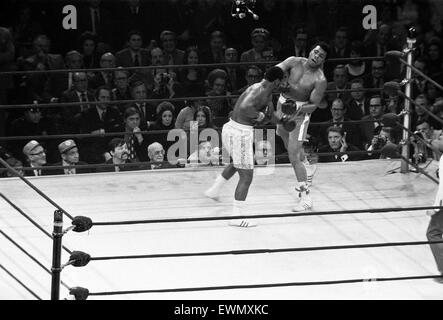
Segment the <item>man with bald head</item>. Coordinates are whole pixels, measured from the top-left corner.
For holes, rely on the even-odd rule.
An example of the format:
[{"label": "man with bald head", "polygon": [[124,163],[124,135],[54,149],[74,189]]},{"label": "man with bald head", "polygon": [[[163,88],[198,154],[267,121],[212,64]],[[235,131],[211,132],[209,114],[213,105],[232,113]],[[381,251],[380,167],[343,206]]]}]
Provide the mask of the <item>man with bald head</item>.
[{"label": "man with bald head", "polygon": [[[96,73],[90,80],[89,83],[89,87],[94,90],[101,86],[107,86],[111,88],[113,87],[114,78],[113,77],[113,71],[101,71]],[[115,68],[116,64],[116,58],[112,53],[108,52],[102,55],[100,61],[100,68]]]},{"label": "man with bald head", "polygon": [[61,98],[61,102],[81,102],[81,104],[77,106],[63,107],[60,116],[61,116],[60,123],[61,127],[60,128],[61,133],[79,133],[79,121],[80,113],[85,110],[89,109],[90,103],[94,101],[94,96],[93,92],[88,89],[88,80],[86,72],[75,72],[72,76],[72,88],[67,90],[63,93]]}]

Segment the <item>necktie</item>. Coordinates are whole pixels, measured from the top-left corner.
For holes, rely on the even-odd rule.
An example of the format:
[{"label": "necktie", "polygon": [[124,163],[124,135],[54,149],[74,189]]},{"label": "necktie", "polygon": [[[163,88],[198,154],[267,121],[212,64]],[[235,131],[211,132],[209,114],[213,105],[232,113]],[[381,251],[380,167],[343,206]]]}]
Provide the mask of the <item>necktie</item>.
[{"label": "necktie", "polygon": [[104,111],[102,112],[101,112],[100,116],[100,120],[103,121],[104,121],[105,116],[106,112]]},{"label": "necktie", "polygon": [[140,55],[136,54],[134,56],[134,66],[140,66],[139,60],[139,56]]},{"label": "necktie", "polygon": [[[88,100],[87,101],[87,96],[85,92],[81,93],[81,102],[87,102]],[[81,104],[81,111],[85,111],[83,110],[87,109],[87,105],[83,104]]]},{"label": "necktie", "polygon": [[106,78],[105,82],[106,80],[106,85],[111,86],[112,84],[112,75],[109,73],[106,74]]}]

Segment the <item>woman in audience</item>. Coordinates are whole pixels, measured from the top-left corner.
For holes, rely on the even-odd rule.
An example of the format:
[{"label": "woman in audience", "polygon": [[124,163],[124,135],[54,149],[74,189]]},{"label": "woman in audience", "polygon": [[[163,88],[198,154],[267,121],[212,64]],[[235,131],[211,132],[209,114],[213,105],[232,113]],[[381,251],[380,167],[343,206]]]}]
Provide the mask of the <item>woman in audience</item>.
[{"label": "woman in audience", "polygon": [[[204,68],[183,68],[179,75],[179,79],[181,83],[183,91],[185,94],[185,96],[204,96],[205,92],[205,83],[206,73]],[[194,65],[199,63],[199,53],[197,47],[191,46],[186,49],[184,60],[186,64],[190,65]]]}]

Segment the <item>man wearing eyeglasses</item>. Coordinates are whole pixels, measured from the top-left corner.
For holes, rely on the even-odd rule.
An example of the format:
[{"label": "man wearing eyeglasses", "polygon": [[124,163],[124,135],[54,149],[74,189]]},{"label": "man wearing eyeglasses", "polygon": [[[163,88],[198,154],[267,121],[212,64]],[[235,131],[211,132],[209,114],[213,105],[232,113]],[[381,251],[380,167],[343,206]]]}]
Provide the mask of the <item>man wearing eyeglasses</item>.
[{"label": "man wearing eyeglasses", "polygon": [[[381,118],[385,111],[385,107],[383,101],[379,95],[375,95],[370,98],[369,103],[369,115],[363,117],[362,120],[370,120],[374,122],[363,123],[361,124],[362,136],[362,142],[366,149],[368,148],[374,136],[378,135],[382,128]],[[379,119],[381,121],[375,121]]]},{"label": "man wearing eyeglasses", "polygon": [[46,166],[46,153],[44,149],[40,144],[40,143],[34,140],[30,140],[23,148],[23,153],[30,167],[36,168],[32,170],[25,170],[25,176],[37,176],[48,175],[47,170],[40,168]]}]

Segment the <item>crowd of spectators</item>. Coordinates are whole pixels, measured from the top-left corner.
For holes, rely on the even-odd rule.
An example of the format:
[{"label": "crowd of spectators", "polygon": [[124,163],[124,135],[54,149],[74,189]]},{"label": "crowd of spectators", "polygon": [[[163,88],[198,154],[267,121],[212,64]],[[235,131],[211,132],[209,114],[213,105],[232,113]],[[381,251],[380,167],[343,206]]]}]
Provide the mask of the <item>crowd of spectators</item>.
[{"label": "crowd of spectators", "polygon": [[[123,163],[152,161],[148,169],[184,165],[160,165],[173,142],[166,138],[170,129],[220,128],[228,119],[237,98],[249,85],[261,81],[268,62],[280,61],[291,55],[306,57],[314,41],[327,40],[331,48],[328,58],[358,58],[350,61],[328,61],[324,67],[329,92],[324,96],[329,107],[313,112],[306,145],[316,152],[340,151],[340,155],[319,157],[319,161],[346,161],[381,157],[379,153],[373,152],[387,143],[399,144],[402,134],[397,128],[386,127],[380,122],[384,113],[401,113],[404,103],[401,97],[387,95],[382,90],[384,82],[404,79],[405,69],[396,61],[381,58],[387,50],[400,50],[404,47],[408,28],[413,25],[417,28],[417,49],[414,53],[414,66],[439,83],[443,83],[443,40],[439,11],[435,1],[389,0],[370,1],[379,11],[377,30],[364,30],[361,25],[362,8],[368,1],[286,1],[268,0],[258,1],[255,10],[260,19],[237,19],[230,16],[232,1],[212,0],[172,0],[68,1],[27,1],[19,4],[11,0],[2,2],[0,37],[0,105],[33,104],[28,109],[0,108],[0,136],[27,136],[22,140],[0,140],[3,157],[11,161],[15,167],[28,166],[90,164],[115,164],[116,171],[127,167],[118,165]],[[415,76],[412,82],[412,96],[417,106],[412,106],[411,129],[420,132],[428,139],[438,139],[442,128],[441,121],[429,116],[425,108],[443,120],[443,92],[420,76]],[[216,163],[219,141],[202,141],[197,149],[190,149],[183,161],[211,165]],[[62,30],[62,6],[73,3],[78,9],[78,30]],[[30,136],[96,134],[94,137],[80,138],[34,139]],[[30,73],[15,75],[1,75],[6,71],[32,71],[78,69],[61,73]],[[280,139],[276,137],[275,150],[269,151],[278,156],[285,152]],[[47,169],[46,174],[88,172],[64,169],[57,171]],[[431,148],[420,159],[437,156]],[[79,103],[75,106],[57,107],[57,103]],[[342,154],[350,151],[368,151],[360,155]],[[371,120],[365,123],[342,123],[350,120]],[[372,60],[357,60],[361,56],[380,57]],[[92,71],[93,68],[118,68],[114,70]],[[342,92],[346,89],[362,89],[354,92]],[[243,61],[241,66],[225,65]],[[123,68],[152,66],[147,69]],[[117,138],[107,133],[122,133]],[[33,175],[45,174],[34,169]],[[197,66],[215,63],[219,66]],[[54,107],[38,107],[44,103]],[[264,141],[260,148],[268,146]]]}]

